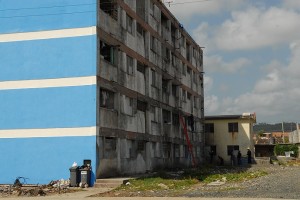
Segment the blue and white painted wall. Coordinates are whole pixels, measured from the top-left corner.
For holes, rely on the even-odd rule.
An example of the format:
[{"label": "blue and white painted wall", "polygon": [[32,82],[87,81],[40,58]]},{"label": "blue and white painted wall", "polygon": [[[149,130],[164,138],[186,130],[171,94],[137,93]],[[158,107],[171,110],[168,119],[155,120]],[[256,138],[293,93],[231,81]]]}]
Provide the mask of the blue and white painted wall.
[{"label": "blue and white painted wall", "polygon": [[0,148],[1,156],[0,169],[1,173],[0,183],[13,183],[16,177],[20,176],[28,178],[27,183],[47,183],[52,180],[69,178],[69,168],[75,160],[79,165],[86,159],[91,159],[93,170],[96,170],[96,97],[97,89],[96,85],[97,45],[96,26],[97,4],[96,0],[0,0]]}]

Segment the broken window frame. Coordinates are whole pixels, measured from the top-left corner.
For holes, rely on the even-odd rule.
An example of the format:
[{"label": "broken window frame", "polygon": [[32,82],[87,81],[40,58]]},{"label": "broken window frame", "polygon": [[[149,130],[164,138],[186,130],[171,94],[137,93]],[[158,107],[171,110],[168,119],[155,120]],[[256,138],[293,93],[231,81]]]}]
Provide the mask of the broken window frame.
[{"label": "broken window frame", "polygon": [[100,41],[100,57],[101,55],[103,59],[107,62],[113,65],[116,65],[116,61],[115,54],[116,48],[112,45],[110,45],[105,42],[101,40]]},{"label": "broken window frame", "polygon": [[156,83],[157,77],[156,78],[157,75],[155,70],[151,69],[151,86],[156,87],[157,85],[157,81]]},{"label": "broken window frame", "polygon": [[143,74],[144,76],[145,74],[145,67],[141,62],[137,62],[137,71]]},{"label": "broken window frame", "polygon": [[122,95],[123,102],[123,106],[122,113],[126,115],[133,116],[133,99],[125,95]]},{"label": "broken window frame", "polygon": [[166,79],[162,79],[162,91],[167,94],[169,94],[170,93],[169,88],[169,83],[168,85],[169,81]]},{"label": "broken window frame", "polygon": [[103,108],[110,109],[114,109],[114,101],[115,93],[111,91],[101,88],[100,89],[100,107]]},{"label": "broken window frame", "polygon": [[126,15],[126,26],[127,32],[131,34],[132,36],[133,34],[133,25],[134,21],[132,17],[127,14]]},{"label": "broken window frame", "polygon": [[101,0],[100,5],[99,4],[100,10],[101,10],[107,14],[113,19],[117,21],[118,19],[118,11],[117,4],[116,0]]},{"label": "broken window frame", "polygon": [[147,108],[147,103],[142,101],[137,100],[137,110],[144,112],[146,112]]},{"label": "broken window frame", "polygon": [[156,106],[152,106],[151,104],[150,109],[150,113],[152,114],[153,118],[151,118],[151,121],[157,123],[159,123],[159,117],[158,108]]},{"label": "broken window frame", "polygon": [[150,48],[151,49],[153,53],[157,53],[158,43],[158,41],[156,37],[152,36],[151,35]]},{"label": "broken window frame", "polygon": [[170,63],[170,49],[169,49],[166,47],[164,47],[163,51],[164,55],[163,55],[165,62],[166,63]]},{"label": "broken window frame", "polygon": [[191,93],[187,91],[187,100],[189,100],[190,102],[192,95]]},{"label": "broken window frame", "polygon": [[186,102],[187,98],[187,91],[183,89],[182,90],[182,95],[181,95],[183,103],[184,102]]},{"label": "broken window frame", "polygon": [[145,147],[146,145],[145,141],[141,140],[138,140],[137,143],[137,152],[141,152],[145,151]]},{"label": "broken window frame", "polygon": [[182,65],[182,73],[185,77],[186,76],[187,68],[185,64],[183,62]]},{"label": "broken window frame", "polygon": [[192,69],[191,68],[187,66],[187,74],[189,74],[191,76]]},{"label": "broken window frame", "polygon": [[177,98],[178,96],[178,88],[177,87],[179,86],[172,84],[172,95]]},{"label": "broken window frame", "polygon": [[127,74],[132,75],[134,74],[134,60],[131,56],[127,55],[126,58],[126,70]]},{"label": "broken window frame", "polygon": [[171,112],[168,110],[163,109],[162,111],[163,117],[163,122],[166,124],[171,124]]}]

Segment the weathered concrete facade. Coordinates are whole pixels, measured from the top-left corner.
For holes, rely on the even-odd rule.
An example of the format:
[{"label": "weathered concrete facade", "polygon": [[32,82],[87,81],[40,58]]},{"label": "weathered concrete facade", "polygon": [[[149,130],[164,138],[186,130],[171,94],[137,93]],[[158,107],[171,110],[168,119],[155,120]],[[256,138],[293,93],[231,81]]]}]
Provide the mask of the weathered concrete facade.
[{"label": "weathered concrete facade", "polygon": [[[204,145],[203,120],[204,112],[203,79],[203,51],[188,34],[175,18],[159,0],[100,0],[98,8],[98,22],[97,26],[98,44],[98,61],[97,84],[98,94],[97,125],[99,129],[97,135],[97,151],[98,163],[95,177],[105,177],[129,174],[141,173],[158,168],[186,166],[191,166],[191,159],[183,129],[179,122],[179,116],[183,116],[189,125],[189,137],[193,145],[193,151],[198,163],[202,162]],[[192,113],[194,125],[187,119]]]}]

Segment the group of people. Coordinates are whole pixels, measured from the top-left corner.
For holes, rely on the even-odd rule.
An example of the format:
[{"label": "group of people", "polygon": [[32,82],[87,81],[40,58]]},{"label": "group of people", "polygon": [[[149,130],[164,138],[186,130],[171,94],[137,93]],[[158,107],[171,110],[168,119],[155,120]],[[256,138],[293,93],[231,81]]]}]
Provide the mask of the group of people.
[{"label": "group of people", "polygon": [[[237,153],[235,156],[233,150],[231,153],[231,164],[234,165],[236,164],[236,160],[238,165],[241,165],[242,163],[242,155],[239,149]],[[252,153],[250,149],[248,147],[247,152],[247,156],[248,164],[251,164],[252,162]],[[209,154],[210,154],[210,163],[213,163],[213,158],[215,154],[215,152],[211,150]],[[220,156],[218,154],[219,164],[220,166],[224,165],[224,159]]]}]

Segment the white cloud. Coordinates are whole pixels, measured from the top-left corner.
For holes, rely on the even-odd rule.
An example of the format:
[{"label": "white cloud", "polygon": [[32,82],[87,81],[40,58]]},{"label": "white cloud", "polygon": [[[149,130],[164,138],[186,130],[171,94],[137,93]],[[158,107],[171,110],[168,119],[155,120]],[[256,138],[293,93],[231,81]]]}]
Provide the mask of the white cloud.
[{"label": "white cloud", "polygon": [[284,0],[283,2],[283,6],[290,9],[300,9],[300,1],[298,0]]},{"label": "white cloud", "polygon": [[[256,112],[258,116],[258,119],[262,119],[262,121],[268,121],[270,122],[279,119],[289,121],[300,121],[300,108],[299,104],[300,100],[300,48],[300,41],[294,43],[291,46],[292,55],[291,53],[290,63],[286,66],[279,65],[279,61],[271,61],[269,65],[270,66],[268,74],[265,77],[258,81],[252,91],[241,95],[234,99],[227,98],[227,99],[223,101],[212,95],[205,97],[205,101],[208,101],[209,108],[207,110],[206,114],[240,114],[244,112]],[[211,104],[216,103],[215,107]]]},{"label": "white cloud", "polygon": [[197,28],[192,31],[192,34],[194,39],[201,47],[205,47],[206,48],[205,50],[206,54],[209,50],[214,49],[214,45],[213,41],[209,38],[211,37],[210,34],[212,31],[212,27],[209,26],[207,22],[204,22],[199,25],[198,26]]},{"label": "white cloud", "polygon": [[177,18],[184,23],[191,19],[193,17],[201,15],[216,14],[221,12],[222,11],[226,11],[231,10],[240,6],[244,4],[245,3],[239,0],[217,0],[219,1],[211,0],[204,0],[200,2],[190,3],[188,3],[184,0],[173,0],[173,2],[169,8],[167,3],[166,5],[168,8],[176,17]]},{"label": "white cloud", "polygon": [[292,10],[285,9],[274,7],[266,9],[259,9],[254,7],[250,7],[245,11],[237,11],[233,12],[230,20],[225,21],[219,29],[215,34],[214,40],[218,48],[225,50],[241,50],[254,49],[258,48],[267,47],[280,44],[287,43],[300,38],[300,19],[300,14]]},{"label": "white cloud", "polygon": [[249,59],[245,58],[238,58],[235,60],[229,62],[225,62],[221,56],[219,55],[215,55],[211,56],[206,56],[204,61],[205,63],[205,71],[210,72],[222,72],[233,73],[237,72],[241,69],[248,66],[251,62]]},{"label": "white cloud", "polygon": [[205,115],[207,115],[206,113],[216,113],[219,109],[219,100],[217,96],[213,95],[206,95],[205,98],[205,105],[204,103],[205,108]]},{"label": "white cloud", "polygon": [[212,78],[208,76],[204,76],[204,84],[205,92],[207,92],[211,90],[213,86],[213,79]]}]

